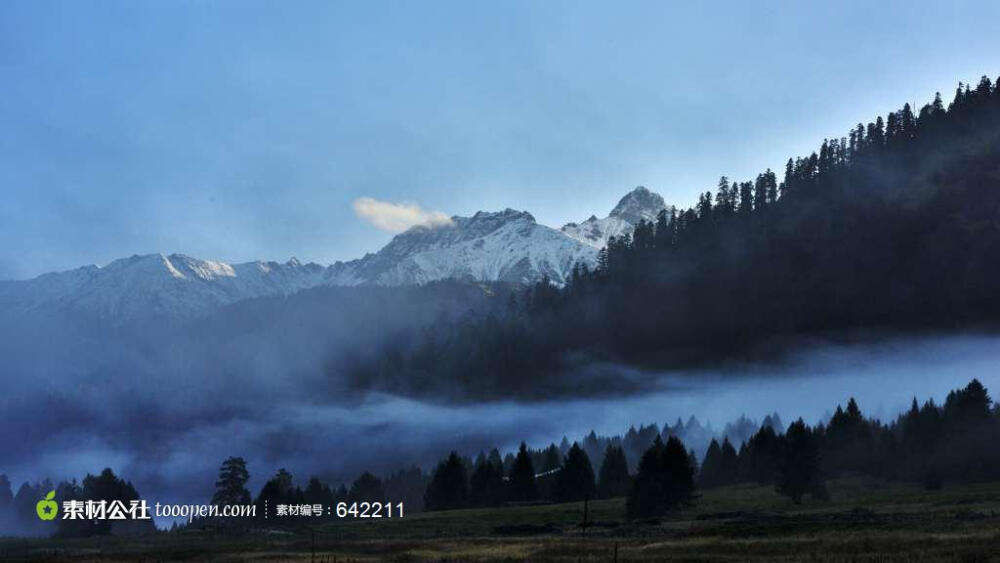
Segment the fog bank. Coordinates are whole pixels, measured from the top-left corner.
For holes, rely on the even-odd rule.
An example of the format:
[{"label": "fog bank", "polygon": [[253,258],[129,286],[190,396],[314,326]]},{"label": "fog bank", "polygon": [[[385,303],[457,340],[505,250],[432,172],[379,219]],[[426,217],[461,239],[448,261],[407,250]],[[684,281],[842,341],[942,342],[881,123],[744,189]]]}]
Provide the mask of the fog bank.
[{"label": "fog bank", "polygon": [[282,466],[302,481],[314,474],[335,483],[352,480],[362,469],[383,472],[416,464],[426,468],[453,449],[469,455],[494,446],[511,451],[522,440],[538,448],[566,436],[572,441],[595,429],[599,434],[621,434],[631,425],[655,423],[661,426],[693,415],[717,431],[743,413],[757,420],[777,410],[786,424],[799,416],[816,423],[853,396],[865,414],[888,420],[910,405],[911,398],[942,400],[948,391],[978,377],[996,395],[1000,382],[996,359],[1000,356],[1000,337],[977,335],[895,339],[873,344],[815,346],[799,351],[780,364],[750,364],[720,369],[662,373],[628,371],[627,378],[650,377],[650,386],[640,394],[604,398],[564,399],[527,403],[504,401],[475,404],[435,404],[384,394],[338,398],[277,391],[278,386],[250,401],[245,393],[222,394],[217,383],[187,381],[184,393],[158,395],[138,382],[121,395],[93,380],[60,388],[50,383],[32,392],[21,389],[17,400],[4,399],[5,424],[0,429],[1,471],[8,474],[15,489],[25,480],[80,478],[108,466],[135,483],[144,498],[161,502],[205,502],[210,496],[219,463],[229,455],[247,458],[253,494]]}]

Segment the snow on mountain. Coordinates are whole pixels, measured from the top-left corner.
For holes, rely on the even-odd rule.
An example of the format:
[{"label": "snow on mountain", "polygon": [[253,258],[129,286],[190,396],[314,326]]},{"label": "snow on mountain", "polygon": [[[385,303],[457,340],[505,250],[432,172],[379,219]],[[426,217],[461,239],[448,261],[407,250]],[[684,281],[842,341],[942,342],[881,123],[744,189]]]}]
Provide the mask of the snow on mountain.
[{"label": "snow on mountain", "polygon": [[221,262],[201,260],[178,254],[169,255],[149,254],[116,260],[103,267],[89,266],[70,271],[46,274],[30,280],[4,283],[0,288],[0,299],[8,313],[23,313],[42,307],[53,307],[80,310],[105,318],[118,320],[161,315],[184,318],[193,317],[240,300],[272,294],[287,294],[322,283],[327,269],[317,264],[302,264],[293,258],[286,263],[268,262],[252,262],[232,265]]},{"label": "snow on mountain", "polygon": [[576,263],[594,266],[599,249],[605,245],[609,237],[629,233],[640,220],[653,220],[666,206],[660,196],[640,186],[624,196],[608,217],[565,225],[560,231],[537,223],[531,213],[509,209],[498,212],[479,212],[470,217],[453,216],[451,224],[414,227],[398,235],[380,251],[350,262],[339,262],[327,267],[315,263],[303,264],[293,258],[285,263],[260,261],[235,264],[198,259],[179,254],[138,255],[114,261],[102,267],[88,266],[64,272],[46,274],[30,280],[0,282],[0,315],[30,314],[41,309],[76,310],[117,322],[150,317],[195,318],[241,300],[270,295],[290,294],[310,287],[338,285],[397,285],[418,284],[450,278],[474,281],[498,281],[527,284],[546,278],[559,285],[566,283]]},{"label": "snow on mountain", "polygon": [[564,284],[577,262],[592,266],[596,260],[596,249],[576,241],[549,227],[538,224],[530,213],[507,209],[497,213],[479,212],[471,217],[452,217],[452,224],[433,227],[415,227],[397,236],[379,252],[343,265],[337,279],[344,282],[396,285],[417,284],[446,278],[501,281],[516,283],[532,283],[547,277],[556,284]]},{"label": "snow on mountain", "polygon": [[241,300],[275,294],[290,294],[306,288],[334,285],[395,285],[418,284],[449,278],[477,281],[535,282],[547,276],[553,283],[564,284],[576,263],[595,263],[597,250],[536,222],[530,213],[509,209],[495,213],[480,212],[471,217],[454,217],[451,225],[413,228],[397,236],[379,252],[348,262],[338,262],[328,268],[314,263],[302,264],[294,259],[284,263],[260,261],[236,264],[196,259],[188,256],[155,254],[119,259],[103,267],[89,266],[65,272],[45,274],[34,279],[0,283],[0,303],[7,314],[29,312],[43,307],[73,309],[116,321],[157,316],[193,318]]},{"label": "snow on mountain", "polygon": [[624,196],[610,213],[609,216],[600,219],[593,215],[582,223],[568,223],[560,229],[563,234],[598,249],[605,247],[610,237],[620,237],[627,233],[631,233],[641,220],[655,221],[660,211],[665,210],[669,213],[672,208],[667,207],[662,197],[641,185]]}]

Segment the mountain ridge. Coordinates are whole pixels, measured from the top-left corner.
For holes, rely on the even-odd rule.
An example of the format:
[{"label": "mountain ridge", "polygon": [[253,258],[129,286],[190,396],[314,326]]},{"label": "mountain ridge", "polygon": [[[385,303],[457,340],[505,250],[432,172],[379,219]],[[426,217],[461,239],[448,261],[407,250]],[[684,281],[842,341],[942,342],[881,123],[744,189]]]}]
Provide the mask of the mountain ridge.
[{"label": "mountain ridge", "polygon": [[[352,286],[370,284],[392,286],[421,284],[444,279],[503,282],[525,286],[546,279],[557,285],[566,284],[576,264],[595,265],[599,248],[595,241],[537,223],[532,213],[508,208],[497,212],[480,211],[468,217],[454,216],[450,225],[415,226],[397,235],[379,251],[354,260],[339,261],[327,266],[313,262],[303,263],[294,258],[284,262],[258,260],[238,263],[199,259],[180,253],[169,254],[155,253],[116,259],[104,266],[90,265],[71,270],[48,273],[26,280],[0,282],[0,299],[8,314],[29,314],[38,308],[70,308],[90,313],[104,319],[121,320],[160,315],[189,319],[242,300],[271,295],[289,294],[317,286]],[[634,228],[629,220],[652,219],[664,207],[662,197],[640,186],[624,196],[604,220],[602,236],[618,236]]]}]

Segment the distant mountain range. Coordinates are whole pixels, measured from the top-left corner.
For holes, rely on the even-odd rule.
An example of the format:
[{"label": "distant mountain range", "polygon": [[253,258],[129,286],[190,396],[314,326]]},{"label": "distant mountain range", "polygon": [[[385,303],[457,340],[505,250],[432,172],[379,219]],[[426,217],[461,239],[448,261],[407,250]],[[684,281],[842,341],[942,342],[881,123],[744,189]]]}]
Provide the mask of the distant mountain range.
[{"label": "distant mountain range", "polygon": [[575,264],[595,265],[598,252],[611,237],[630,233],[641,219],[652,220],[667,207],[661,197],[641,186],[625,195],[608,216],[565,225],[559,230],[538,224],[530,213],[508,209],[498,212],[479,212],[471,217],[453,216],[451,225],[431,227],[416,226],[396,236],[378,252],[359,259],[326,266],[314,263],[259,261],[235,264],[199,259],[180,254],[151,254],[118,259],[103,267],[91,265],[73,270],[42,275],[30,280],[0,282],[0,303],[8,314],[22,314],[45,309],[74,309],[113,321],[162,316],[190,319],[242,300],[276,294],[290,294],[308,288],[327,285],[410,285],[451,278],[472,281],[497,281],[524,285],[547,278],[556,284],[565,284]]}]

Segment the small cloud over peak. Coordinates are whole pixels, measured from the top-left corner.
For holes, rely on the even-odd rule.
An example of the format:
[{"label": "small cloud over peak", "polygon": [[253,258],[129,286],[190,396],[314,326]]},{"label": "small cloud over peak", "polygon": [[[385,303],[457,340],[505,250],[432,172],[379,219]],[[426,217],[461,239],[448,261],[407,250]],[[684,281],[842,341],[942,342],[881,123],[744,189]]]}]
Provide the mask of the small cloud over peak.
[{"label": "small cloud over peak", "polygon": [[386,231],[396,233],[404,231],[415,226],[425,226],[429,227],[448,226],[454,224],[449,216],[443,212],[426,210],[414,203],[396,203],[377,200],[369,197],[361,197],[354,200],[352,205],[355,213],[358,217],[370,223],[377,228]]}]

